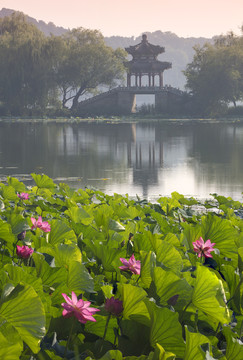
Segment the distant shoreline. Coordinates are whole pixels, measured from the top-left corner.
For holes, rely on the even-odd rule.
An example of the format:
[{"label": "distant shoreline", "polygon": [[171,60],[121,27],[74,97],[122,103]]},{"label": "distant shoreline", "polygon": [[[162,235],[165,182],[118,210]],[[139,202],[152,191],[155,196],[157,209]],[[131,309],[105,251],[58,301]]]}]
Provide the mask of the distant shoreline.
[{"label": "distant shoreline", "polygon": [[67,118],[69,117],[49,118],[40,118],[32,117],[34,118],[18,117],[0,117],[0,122],[23,123],[71,123],[99,123],[103,122],[114,123],[125,123],[129,122],[133,123],[142,122],[170,122],[177,123],[175,122],[184,123],[232,123],[243,123],[243,116],[241,117],[236,116],[234,117],[210,118],[191,118],[187,117],[183,118],[177,118],[147,117],[128,117],[93,117],[83,118],[75,117]]}]

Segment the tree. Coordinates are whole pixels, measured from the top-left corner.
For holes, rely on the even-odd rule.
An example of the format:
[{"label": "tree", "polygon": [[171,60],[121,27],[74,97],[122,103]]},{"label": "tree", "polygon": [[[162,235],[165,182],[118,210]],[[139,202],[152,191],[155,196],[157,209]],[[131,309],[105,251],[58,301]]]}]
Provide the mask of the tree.
[{"label": "tree", "polygon": [[123,78],[124,70],[123,63],[127,54],[121,49],[114,50],[106,45],[102,34],[96,30],[90,30],[79,28],[70,31],[62,37],[63,41],[62,56],[57,72],[56,78],[62,95],[62,101],[63,107],[71,106],[71,110],[77,110],[80,97],[86,93],[90,93],[100,86],[115,86],[116,81]]},{"label": "tree", "polygon": [[191,90],[194,100],[197,105],[197,110],[205,114],[221,109],[232,103],[236,106],[236,101],[241,100],[243,93],[243,45],[241,37],[237,37],[231,33],[226,36],[222,36],[215,40],[214,45],[206,44],[201,47],[194,47],[195,53],[192,63],[188,64],[185,72],[184,73],[187,79],[187,88]]},{"label": "tree", "polygon": [[33,25],[27,22],[24,14],[13,14],[9,17],[0,18],[0,101],[8,114],[17,115],[28,115],[34,112],[42,113],[44,109],[48,106],[50,92],[54,90],[56,86],[54,82],[53,71],[57,41],[52,38],[47,38]]}]

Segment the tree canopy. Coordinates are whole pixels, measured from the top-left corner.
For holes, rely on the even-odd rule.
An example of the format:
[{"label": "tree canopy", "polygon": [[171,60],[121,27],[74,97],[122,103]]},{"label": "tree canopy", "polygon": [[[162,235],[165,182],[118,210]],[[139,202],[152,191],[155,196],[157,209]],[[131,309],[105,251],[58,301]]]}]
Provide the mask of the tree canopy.
[{"label": "tree canopy", "polygon": [[197,106],[197,111],[206,114],[211,113],[224,108],[231,103],[235,106],[237,101],[242,100],[243,94],[243,36],[236,36],[232,33],[227,34],[229,35],[218,37],[213,45],[207,43],[201,47],[194,47],[195,52],[193,61],[187,65],[186,71],[184,73],[187,79],[186,87],[190,90],[195,102]]},{"label": "tree canopy", "polygon": [[56,107],[70,108],[76,110],[80,97],[86,93],[91,92],[103,85],[114,86],[117,80],[122,80],[124,71],[123,63],[126,55],[122,49],[114,50],[106,45],[103,36],[99,31],[80,28],[71,30],[64,35],[47,37],[32,24],[28,22],[22,13],[15,14],[0,19],[0,112],[7,115],[21,115],[44,114],[47,108]]},{"label": "tree canopy", "polygon": [[14,15],[0,19],[0,98],[3,105],[12,114],[17,115],[21,113],[25,113],[27,109],[46,106],[48,88],[50,88],[50,68],[49,64],[50,56],[48,42],[44,35],[33,25],[25,21],[24,15],[20,14]]},{"label": "tree canopy", "polygon": [[86,93],[91,92],[99,86],[105,85],[112,86],[116,85],[116,80],[122,79],[124,71],[123,63],[125,59],[126,53],[121,49],[114,50],[106,45],[105,44],[102,34],[96,30],[90,30],[82,28],[78,28],[70,31],[62,37],[63,41],[63,52],[57,73],[57,82],[61,90],[62,96],[62,103],[64,107],[67,106],[68,102],[71,102],[71,109],[73,110],[77,108],[79,98]]}]

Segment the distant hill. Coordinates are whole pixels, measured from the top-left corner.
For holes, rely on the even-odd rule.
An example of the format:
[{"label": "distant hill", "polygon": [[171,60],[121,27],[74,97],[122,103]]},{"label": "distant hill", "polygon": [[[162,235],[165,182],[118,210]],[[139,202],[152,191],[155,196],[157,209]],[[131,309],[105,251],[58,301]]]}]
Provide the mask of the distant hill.
[{"label": "distant hill", "polygon": [[[42,20],[38,21],[34,18],[30,17],[27,15],[26,16],[27,20],[31,23],[33,24],[47,36],[51,35],[52,34],[58,36],[59,36],[63,34],[68,31],[68,30],[62,27],[55,26],[52,22],[49,22],[48,24],[43,21]],[[3,8],[0,11],[0,18],[2,18],[6,16],[10,16],[12,13],[17,12],[19,12],[11,9]]]},{"label": "distant hill", "polygon": [[[182,72],[186,67],[187,64],[192,61],[194,52],[193,47],[196,45],[202,45],[207,42],[213,42],[213,38],[202,38],[204,37],[197,38],[193,37],[187,38],[179,37],[175,34],[171,32],[163,32],[159,30],[154,32],[145,32],[148,37],[148,41],[153,44],[165,47],[165,53],[159,56],[159,59],[163,61],[168,61],[172,63],[172,69],[164,71],[164,83],[183,90],[185,85],[185,77]],[[32,23],[47,36],[51,34],[58,36],[60,36],[69,30],[62,27],[55,26],[52,22],[46,23],[43,21],[38,21],[35,19],[26,15],[28,21]],[[124,48],[141,42],[141,36],[137,37],[132,37],[113,36],[109,37],[105,37],[105,43],[115,49],[119,47]],[[15,10],[3,8],[0,12],[0,17],[10,16]]]}]

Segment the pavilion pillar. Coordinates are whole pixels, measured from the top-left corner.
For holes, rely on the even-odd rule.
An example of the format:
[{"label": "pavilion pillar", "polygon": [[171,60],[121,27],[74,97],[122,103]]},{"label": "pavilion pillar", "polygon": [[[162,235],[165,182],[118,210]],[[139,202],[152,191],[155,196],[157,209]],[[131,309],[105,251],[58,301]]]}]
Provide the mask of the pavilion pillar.
[{"label": "pavilion pillar", "polygon": [[131,77],[130,73],[127,73],[127,87],[131,87]]},{"label": "pavilion pillar", "polygon": [[159,85],[161,89],[163,86],[163,74],[162,71],[159,75]]},{"label": "pavilion pillar", "polygon": [[135,74],[135,86],[138,87],[138,76],[139,75]]},{"label": "pavilion pillar", "polygon": [[140,72],[139,77],[139,87],[143,86],[142,85],[142,76]]},{"label": "pavilion pillar", "polygon": [[152,85],[154,88],[155,84],[155,76],[153,72],[152,77]]},{"label": "pavilion pillar", "polygon": [[149,87],[151,87],[151,74],[149,73],[148,77],[149,83]]}]

